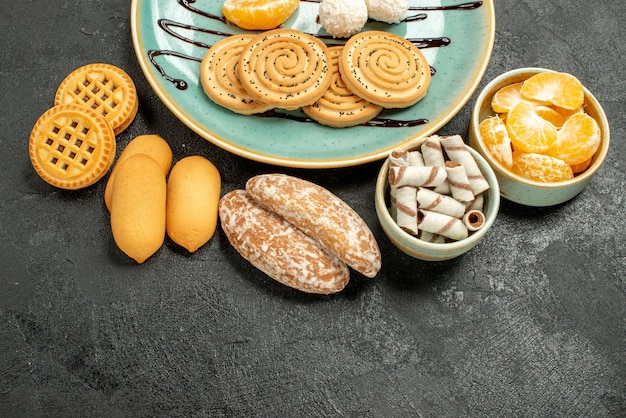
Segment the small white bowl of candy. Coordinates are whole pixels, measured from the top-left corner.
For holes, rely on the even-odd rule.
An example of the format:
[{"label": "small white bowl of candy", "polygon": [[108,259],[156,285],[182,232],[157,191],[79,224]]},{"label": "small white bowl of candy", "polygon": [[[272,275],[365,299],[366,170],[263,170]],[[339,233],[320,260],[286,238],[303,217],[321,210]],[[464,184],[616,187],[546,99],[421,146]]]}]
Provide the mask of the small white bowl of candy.
[{"label": "small white bowl of candy", "polygon": [[417,259],[429,261],[440,261],[452,259],[469,251],[486,235],[496,219],[500,204],[500,190],[494,171],[481,155],[465,144],[461,136],[457,135],[445,137],[435,135],[423,138],[417,138],[392,151],[379,172],[376,186],[375,205],[379,221],[387,237],[403,252]]}]

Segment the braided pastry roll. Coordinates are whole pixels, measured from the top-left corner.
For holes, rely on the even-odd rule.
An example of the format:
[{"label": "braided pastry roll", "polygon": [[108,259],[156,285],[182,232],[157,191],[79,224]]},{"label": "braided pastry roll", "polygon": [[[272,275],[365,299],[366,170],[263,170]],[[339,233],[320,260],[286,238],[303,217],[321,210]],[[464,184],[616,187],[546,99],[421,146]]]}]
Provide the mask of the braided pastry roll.
[{"label": "braided pastry roll", "polygon": [[451,194],[453,198],[461,202],[470,202],[475,199],[468,176],[464,167],[461,163],[451,161],[447,161],[444,165],[447,175]]},{"label": "braided pastry roll", "polygon": [[473,194],[477,195],[489,189],[489,185],[479,168],[460,135],[454,135],[441,138],[441,143],[446,153],[451,161],[462,164],[466,172]]},{"label": "braided pastry roll", "polygon": [[390,186],[399,187],[407,185],[417,187],[437,187],[444,183],[447,179],[447,174],[444,167],[416,166],[403,166],[399,167],[390,167],[389,174],[389,182]]},{"label": "braided pastry roll", "polygon": [[445,214],[457,218],[462,218],[466,211],[466,206],[451,196],[442,194],[427,188],[419,187],[417,190],[416,197],[418,208]]},{"label": "braided pastry roll", "polygon": [[417,188],[410,186],[403,186],[398,188],[397,189],[394,198],[397,209],[396,217],[396,221],[399,227],[408,233],[414,235],[418,235],[417,222],[417,216],[418,202],[416,197],[417,193]]},{"label": "braided pastry roll", "polygon": [[467,238],[469,234],[469,232],[466,226],[461,219],[449,216],[444,214],[422,209],[418,209],[417,218],[418,229],[434,234],[440,235],[455,240],[461,240]]},{"label": "braided pastry roll", "polygon": [[[429,166],[444,167],[446,160],[440,141],[440,137],[437,135],[432,135],[426,139],[420,148],[424,161],[424,165]],[[450,194],[450,186],[448,182],[444,182],[435,189],[436,192],[443,194]]]}]

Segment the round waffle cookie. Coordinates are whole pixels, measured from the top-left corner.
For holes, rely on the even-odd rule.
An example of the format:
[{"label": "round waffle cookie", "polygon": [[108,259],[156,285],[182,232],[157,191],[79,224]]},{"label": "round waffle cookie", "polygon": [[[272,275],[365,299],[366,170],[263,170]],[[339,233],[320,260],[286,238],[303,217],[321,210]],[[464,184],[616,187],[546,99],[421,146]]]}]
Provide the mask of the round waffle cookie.
[{"label": "round waffle cookie", "polygon": [[329,87],[323,96],[317,101],[311,105],[302,108],[303,112],[313,119],[322,124],[333,127],[340,128],[358,125],[366,122],[377,116],[383,110],[382,106],[374,104],[356,95],[347,87],[342,78],[339,69],[339,60],[344,46],[334,46],[328,48],[331,61],[331,73],[332,81]]},{"label": "round waffle cookie", "polygon": [[242,51],[237,69],[239,78],[243,86],[253,98],[280,108],[291,110],[314,103],[325,93],[331,81],[330,68],[330,59],[326,45],[320,40],[315,37],[293,29],[282,28],[267,31],[256,36]]},{"label": "round waffle cookie", "polygon": [[74,103],[96,110],[110,123],[116,135],[120,133],[128,127],[135,118],[138,108],[138,98],[135,86],[129,75],[119,68],[110,64],[103,63],[87,64],[75,70],[64,79],[57,90],[55,98],[55,105]]},{"label": "round waffle cookie", "polygon": [[344,81],[349,88],[356,94],[372,102],[387,108],[402,108],[412,106],[425,96],[431,80],[430,66],[420,50],[407,39],[390,33],[379,31],[366,31],[355,35],[346,42],[340,61],[339,67]]},{"label": "round waffle cookie", "polygon": [[200,79],[204,91],[214,102],[235,112],[246,115],[264,112],[273,108],[273,106],[259,101],[252,98],[243,87],[237,75],[237,67],[242,49],[257,35],[247,34],[240,34],[227,37],[215,43],[207,52],[203,58],[200,68]]},{"label": "round waffle cookie", "polygon": [[50,184],[60,188],[73,190],[83,188],[93,184],[104,176],[111,166],[115,157],[116,149],[116,141],[114,132],[111,126],[102,115],[95,110],[74,104],[66,104],[53,107],[44,113],[38,120],[33,128],[29,141],[29,155],[34,169],[41,178]]}]

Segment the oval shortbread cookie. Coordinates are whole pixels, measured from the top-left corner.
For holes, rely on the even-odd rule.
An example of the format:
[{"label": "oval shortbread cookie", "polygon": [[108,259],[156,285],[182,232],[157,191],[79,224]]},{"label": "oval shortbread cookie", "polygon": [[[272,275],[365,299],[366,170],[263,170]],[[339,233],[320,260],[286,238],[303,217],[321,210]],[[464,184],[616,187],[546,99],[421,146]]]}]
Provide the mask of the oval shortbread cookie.
[{"label": "oval shortbread cookie", "polygon": [[213,236],[216,229],[218,214],[218,205],[221,188],[221,176],[215,165],[206,158],[200,155],[192,155],[180,159],[174,166],[169,174],[167,184],[167,197],[166,230],[169,237],[176,243],[192,253],[208,242]]},{"label": "oval shortbread cookie", "polygon": [[119,164],[113,185],[110,218],[111,229],[114,240],[120,250],[140,264],[157,252],[164,242],[166,230],[166,197],[167,191],[166,178],[160,165],[152,158],[144,154],[134,154],[123,161]]},{"label": "oval shortbread cookie", "polygon": [[214,102],[235,112],[246,115],[264,112],[274,107],[252,98],[243,87],[237,74],[237,67],[242,49],[256,36],[251,34],[242,34],[229,36],[215,43],[204,56],[200,66],[200,80],[204,91]]},{"label": "oval shortbread cookie", "polygon": [[354,93],[372,102],[387,108],[402,108],[411,106],[420,100],[426,95],[431,79],[430,66],[425,58],[418,48],[406,39],[391,33],[379,31],[365,31],[352,36],[346,43],[341,57],[339,66],[344,82]]},{"label": "oval shortbread cookie", "polygon": [[315,37],[296,30],[284,28],[267,31],[258,35],[243,49],[237,69],[239,79],[246,90],[254,99],[285,109],[296,109],[314,103],[325,93],[331,81],[331,76],[329,70],[330,60],[327,47],[322,41]]},{"label": "oval shortbread cookie", "polygon": [[288,222],[266,208],[255,200],[245,190],[234,190],[221,197],[219,204],[219,217],[223,231],[234,248],[249,262],[275,280],[283,284],[307,293],[330,294],[341,291],[349,282],[349,271],[345,263],[317,242]]},{"label": "oval shortbread cookie", "polygon": [[367,277],[375,277],[381,267],[381,256],[378,245],[373,234],[365,222],[350,206],[326,189],[311,182],[296,177],[280,174],[266,174],[253,177],[246,184],[246,190],[258,201],[300,229],[308,235],[318,241],[354,269]]},{"label": "oval shortbread cookie", "polygon": [[112,165],[116,151],[116,139],[112,128],[102,115],[94,110],[74,104],[66,104],[53,107],[44,113],[38,120],[33,128],[29,141],[29,154],[33,167],[40,177],[53,186],[65,189],[80,189],[93,184],[103,177]]},{"label": "oval shortbread cookie", "polygon": [[154,159],[162,167],[164,175],[167,175],[170,170],[173,158],[172,151],[167,141],[159,135],[153,134],[140,135],[132,139],[126,146],[121,153],[111,171],[106,184],[104,194],[104,199],[106,207],[110,212],[111,206],[113,184],[117,168],[124,160],[133,155],[138,154],[144,154]]},{"label": "oval shortbread cookie", "polygon": [[331,71],[332,81],[327,91],[321,98],[311,105],[302,108],[303,112],[316,121],[325,125],[338,128],[347,127],[358,125],[366,122],[377,116],[383,110],[382,106],[374,104],[354,94],[346,85],[341,76],[339,69],[339,59],[344,46],[334,46],[329,48],[329,53],[331,60]]},{"label": "oval shortbread cookie", "polygon": [[129,75],[121,69],[113,65],[104,63],[87,64],[75,70],[64,79],[57,90],[55,98],[55,105],[74,103],[90,108],[100,113],[111,125],[116,135],[120,133],[128,127],[135,118],[138,108],[138,98],[135,86]]}]

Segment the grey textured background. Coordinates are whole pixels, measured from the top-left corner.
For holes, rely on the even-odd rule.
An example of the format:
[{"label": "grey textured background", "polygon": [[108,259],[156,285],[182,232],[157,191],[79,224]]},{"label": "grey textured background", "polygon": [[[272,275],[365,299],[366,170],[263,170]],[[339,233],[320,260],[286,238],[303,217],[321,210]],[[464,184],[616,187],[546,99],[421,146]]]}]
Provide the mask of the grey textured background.
[{"label": "grey textured background", "polygon": [[[145,416],[365,416],[626,417],[626,254],[625,85],[623,28],[626,6],[624,0],[496,0],[497,30],[493,56],[481,86],[503,71],[524,66],[539,66],[574,73],[602,103],[610,121],[612,142],[607,162],[584,193],[566,204],[544,209],[526,208],[503,200],[499,219],[484,241],[467,255],[446,263],[426,263],[406,257],[391,245],[378,226],[373,203],[374,185],[380,162],[353,168],[317,171],[279,169],[324,185],[354,207],[372,228],[382,249],[384,268],[374,281],[354,274],[346,291],[331,297],[306,296],[274,282],[240,259],[219,229],[209,244],[191,256],[169,242],[145,264],[137,266],[119,252],[112,240],[102,197],[104,182],[78,192],[57,191],[35,175],[28,159],[27,140],[35,120],[50,106],[60,80],[73,69],[90,62],[107,62],[124,68],[136,82],[141,102],[135,123],[117,139],[121,148],[134,136],[155,131],[169,140],[176,159],[193,154],[205,155],[217,165],[223,176],[223,192],[241,187],[250,176],[276,168],[238,158],[205,142],[174,118],[151,90],[139,68],[131,43],[128,0],[88,1],[6,1],[0,14],[0,151],[0,417],[73,416],[134,417]],[[466,135],[473,98],[439,133]]]}]

